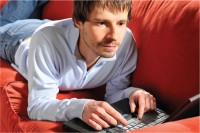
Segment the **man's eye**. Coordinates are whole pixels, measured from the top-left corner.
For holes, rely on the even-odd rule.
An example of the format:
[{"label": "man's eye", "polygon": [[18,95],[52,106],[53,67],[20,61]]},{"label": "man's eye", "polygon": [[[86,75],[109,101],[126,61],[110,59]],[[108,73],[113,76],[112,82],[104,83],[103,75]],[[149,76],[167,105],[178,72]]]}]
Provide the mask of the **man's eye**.
[{"label": "man's eye", "polygon": [[126,23],[124,22],[120,22],[119,25],[120,26],[126,25]]},{"label": "man's eye", "polygon": [[105,22],[97,22],[98,25],[105,25]]}]

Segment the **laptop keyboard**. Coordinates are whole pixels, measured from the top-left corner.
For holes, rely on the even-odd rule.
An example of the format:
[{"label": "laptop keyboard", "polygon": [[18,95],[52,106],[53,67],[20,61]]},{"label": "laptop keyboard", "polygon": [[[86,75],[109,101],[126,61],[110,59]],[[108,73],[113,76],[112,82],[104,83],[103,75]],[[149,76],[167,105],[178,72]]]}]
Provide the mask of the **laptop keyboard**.
[{"label": "laptop keyboard", "polygon": [[164,122],[169,116],[170,115],[168,115],[163,111],[159,109],[157,109],[154,111],[146,112],[143,117],[142,119],[138,119],[137,116],[138,115],[132,114],[123,114],[124,117],[128,120],[128,124],[127,126],[123,126],[120,124],[114,127],[112,127],[105,129],[99,132],[102,133],[117,133],[122,132],[129,131],[137,129],[151,126],[159,124]]}]

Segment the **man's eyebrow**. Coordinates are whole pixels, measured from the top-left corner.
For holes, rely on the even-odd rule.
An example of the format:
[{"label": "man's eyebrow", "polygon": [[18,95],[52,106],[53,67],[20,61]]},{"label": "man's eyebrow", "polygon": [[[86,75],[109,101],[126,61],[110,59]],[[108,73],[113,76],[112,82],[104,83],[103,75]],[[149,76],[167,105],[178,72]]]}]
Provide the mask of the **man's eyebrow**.
[{"label": "man's eyebrow", "polygon": [[[95,18],[93,19],[88,20],[91,21],[96,21],[97,22],[102,21],[109,22],[109,20],[105,19]],[[128,19],[122,19],[120,20],[118,21],[120,22],[128,22]]]},{"label": "man's eyebrow", "polygon": [[107,21],[109,20],[98,18],[93,18],[95,19],[90,19],[90,21]]}]

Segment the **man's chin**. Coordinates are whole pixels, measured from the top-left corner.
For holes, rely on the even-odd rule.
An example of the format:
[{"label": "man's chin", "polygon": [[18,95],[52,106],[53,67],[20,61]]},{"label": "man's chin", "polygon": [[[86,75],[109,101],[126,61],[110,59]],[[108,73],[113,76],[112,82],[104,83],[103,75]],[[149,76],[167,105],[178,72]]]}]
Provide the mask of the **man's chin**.
[{"label": "man's chin", "polygon": [[117,52],[112,52],[114,53],[109,53],[101,54],[101,57],[106,58],[112,58],[115,54]]}]

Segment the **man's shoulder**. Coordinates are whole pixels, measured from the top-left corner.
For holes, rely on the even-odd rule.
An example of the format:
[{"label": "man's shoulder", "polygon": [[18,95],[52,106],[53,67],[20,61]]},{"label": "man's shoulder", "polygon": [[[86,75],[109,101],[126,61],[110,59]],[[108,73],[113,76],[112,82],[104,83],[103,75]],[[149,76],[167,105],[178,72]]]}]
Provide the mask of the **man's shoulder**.
[{"label": "man's shoulder", "polygon": [[134,43],[135,45],[135,41],[134,36],[131,30],[131,28],[130,30],[127,26],[126,31],[123,42],[124,43],[128,44],[126,43],[130,44]]},{"label": "man's shoulder", "polygon": [[75,27],[73,22],[71,18],[67,18],[69,19],[66,19],[50,21],[44,24],[37,28],[33,35],[34,37],[36,34],[37,38],[39,36],[48,38],[52,38],[53,39],[57,37],[65,38],[68,33],[72,34],[77,31],[77,28]]},{"label": "man's shoulder", "polygon": [[135,51],[133,50],[136,46],[136,42],[132,32],[128,27],[126,30],[126,31],[122,44],[119,50],[117,51],[120,53],[127,53],[124,51],[130,50],[131,51]]},{"label": "man's shoulder", "polygon": [[46,29],[50,29],[48,28],[53,29],[64,29],[74,24],[73,23],[73,22],[71,18],[67,18],[69,19],[54,20],[50,20],[46,23],[41,25],[41,26],[36,29],[36,32],[39,31]]},{"label": "man's shoulder", "polygon": [[133,36],[133,34],[130,28],[127,27],[126,30],[126,32],[125,36]]}]

